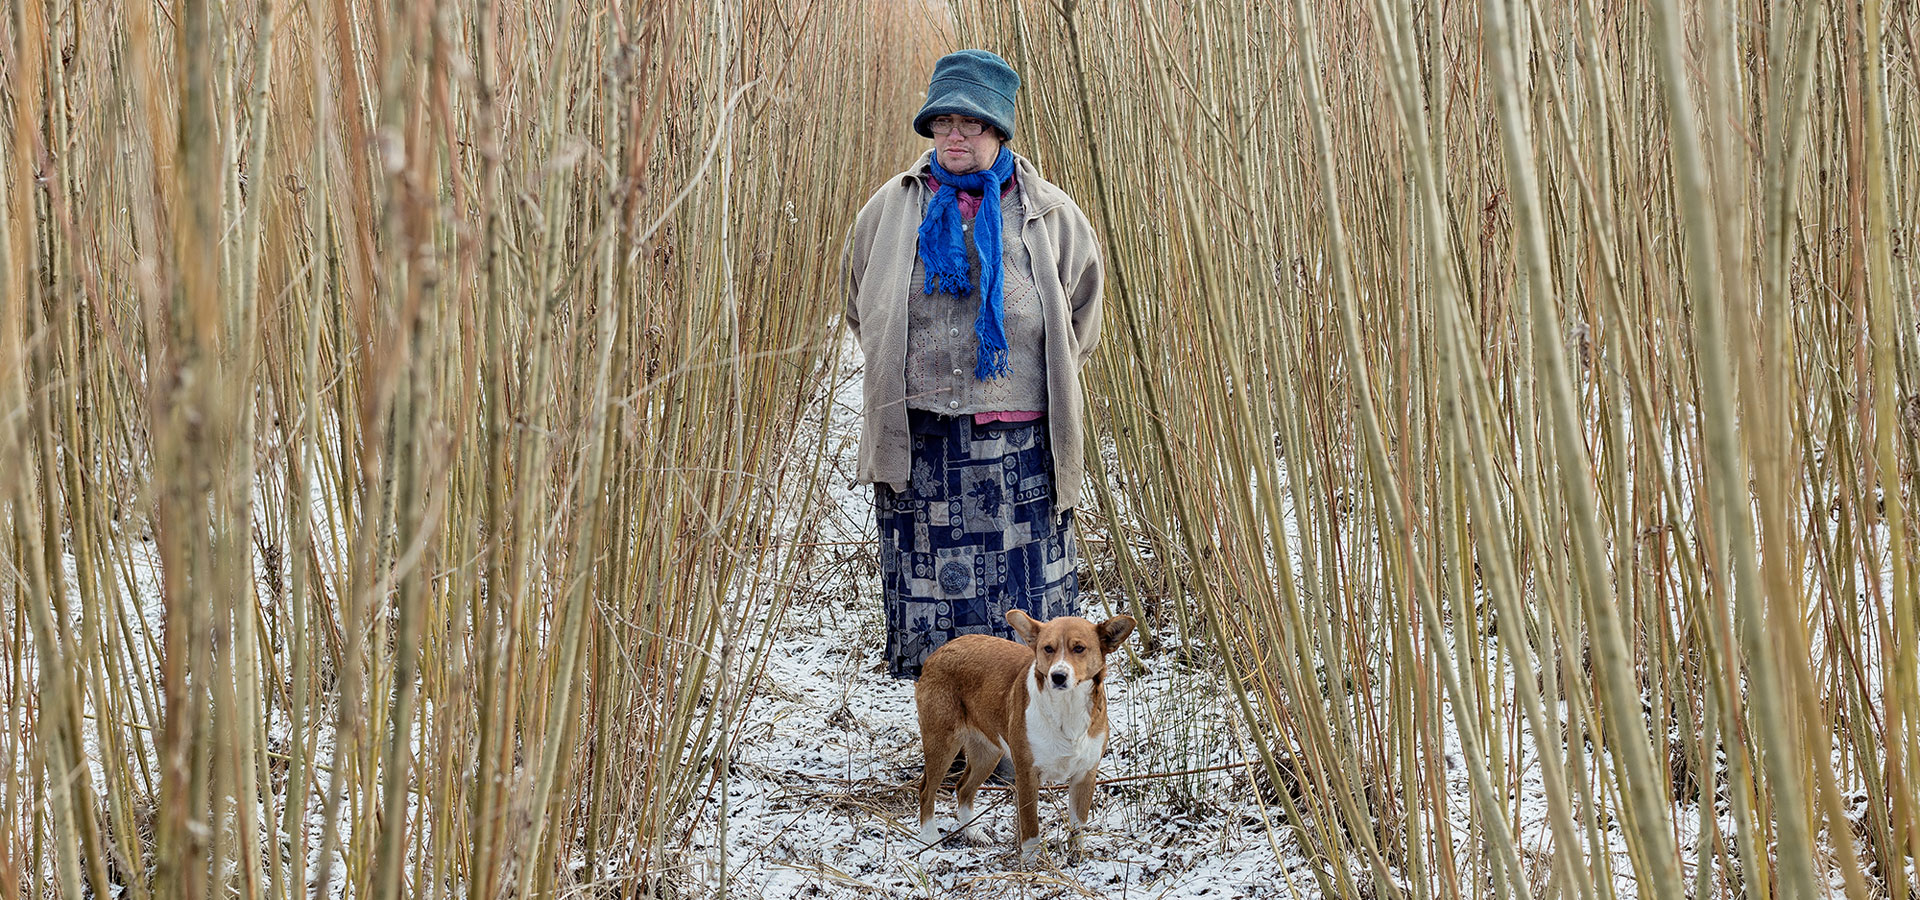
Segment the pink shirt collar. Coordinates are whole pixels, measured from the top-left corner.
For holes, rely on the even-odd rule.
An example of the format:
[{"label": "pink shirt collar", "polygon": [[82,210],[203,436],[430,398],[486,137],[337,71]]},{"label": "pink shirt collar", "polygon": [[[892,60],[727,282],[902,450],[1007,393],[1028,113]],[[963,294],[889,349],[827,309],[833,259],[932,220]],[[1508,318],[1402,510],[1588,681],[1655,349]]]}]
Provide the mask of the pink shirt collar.
[{"label": "pink shirt collar", "polygon": [[[975,217],[983,200],[983,194],[956,190],[957,203],[963,218],[969,220]],[[1001,195],[1004,200],[1015,188],[1016,176],[1010,175],[1002,185]],[[941,185],[930,171],[923,179],[929,190],[937,191]]]}]

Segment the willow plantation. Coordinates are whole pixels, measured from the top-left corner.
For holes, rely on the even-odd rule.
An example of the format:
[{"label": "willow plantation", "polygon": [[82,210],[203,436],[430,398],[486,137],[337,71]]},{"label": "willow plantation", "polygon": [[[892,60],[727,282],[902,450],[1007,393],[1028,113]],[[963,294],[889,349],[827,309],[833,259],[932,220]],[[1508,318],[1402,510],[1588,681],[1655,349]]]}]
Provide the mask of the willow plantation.
[{"label": "willow plantation", "polygon": [[[1920,466],[1920,12],[1913,0],[1355,1],[779,0],[422,3],[21,0],[0,21],[0,467],[1,659],[0,895],[7,897],[769,897],[1912,898],[1920,894],[1920,561],[1914,486]],[[1106,337],[1087,366],[1086,504],[1076,518],[1083,606],[1140,621],[1110,687],[1114,728],[1084,858],[912,840],[918,753],[910,686],[881,674],[872,495],[851,481],[860,358],[844,335],[841,250],[860,204],[927,147],[908,125],[934,59],[960,47],[993,48],[1023,74],[1016,151],[1080,202],[1104,246]],[[989,824],[1010,835],[1010,803],[988,801]]]}]

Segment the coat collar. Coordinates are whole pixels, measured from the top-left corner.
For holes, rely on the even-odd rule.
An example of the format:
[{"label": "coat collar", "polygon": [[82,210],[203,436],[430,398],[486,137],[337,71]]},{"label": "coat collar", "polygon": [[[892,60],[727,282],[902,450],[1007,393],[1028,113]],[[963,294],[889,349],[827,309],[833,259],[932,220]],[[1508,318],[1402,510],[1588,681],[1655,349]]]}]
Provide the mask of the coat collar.
[{"label": "coat collar", "polygon": [[[1069,202],[1067,195],[1058,187],[1045,179],[1027,157],[1016,154],[1015,185],[1029,220],[1036,219]],[[896,176],[896,181],[903,186],[922,191],[926,190],[924,179],[932,173],[933,153],[930,149],[905,171]]]}]

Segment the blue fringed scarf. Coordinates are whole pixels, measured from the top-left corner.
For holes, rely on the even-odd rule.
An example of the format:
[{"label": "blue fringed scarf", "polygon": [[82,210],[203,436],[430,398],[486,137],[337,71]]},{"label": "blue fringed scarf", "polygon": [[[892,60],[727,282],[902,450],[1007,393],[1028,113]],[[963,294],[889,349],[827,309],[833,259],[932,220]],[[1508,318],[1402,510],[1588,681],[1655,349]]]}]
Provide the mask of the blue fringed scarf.
[{"label": "blue fringed scarf", "polygon": [[956,191],[980,192],[984,200],[975,218],[974,241],[981,263],[980,304],[974,327],[979,340],[974,376],[985,381],[1009,374],[1007,339],[1004,324],[1001,188],[1014,171],[1014,153],[1002,147],[992,168],[969,174],[948,173],[935,154],[933,176],[939,185],[919,230],[919,251],[926,273],[924,292],[931,294],[943,292],[962,298],[970,289],[968,259]]}]

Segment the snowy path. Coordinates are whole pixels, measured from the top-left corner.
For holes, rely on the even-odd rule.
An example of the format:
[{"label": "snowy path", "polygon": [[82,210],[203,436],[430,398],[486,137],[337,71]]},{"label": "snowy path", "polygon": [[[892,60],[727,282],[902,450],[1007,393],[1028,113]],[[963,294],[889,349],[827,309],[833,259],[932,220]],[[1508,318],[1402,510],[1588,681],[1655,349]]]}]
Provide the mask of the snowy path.
[{"label": "snowy path", "polygon": [[[1065,791],[1044,791],[1040,816],[1049,848],[1032,867],[1022,867],[1014,850],[1011,791],[982,792],[983,818],[996,841],[982,848],[954,840],[929,848],[915,840],[919,744],[911,684],[884,674],[870,490],[851,486],[858,426],[859,356],[849,348],[814,418],[801,427],[823,433],[829,460],[811,520],[793,539],[814,544],[818,553],[776,628],[776,642],[734,753],[727,825],[729,897],[1088,897],[1207,898],[1315,896],[1312,880],[1301,870],[1290,891],[1273,848],[1291,846],[1273,811],[1262,811],[1246,769],[1231,765],[1251,756],[1236,718],[1223,704],[1231,695],[1217,674],[1180,669],[1171,659],[1113,660],[1109,702],[1116,732],[1100,774],[1106,779],[1226,767],[1185,777],[1145,778],[1104,786],[1097,795],[1081,861],[1069,864],[1064,854]],[[717,887],[717,805],[706,807],[694,840],[709,863],[696,875],[708,892]],[[1082,600],[1090,618],[1106,615],[1105,599],[1088,594]],[[953,802],[948,788],[937,807],[943,822],[951,822]],[[1304,862],[1289,852],[1289,868]]]}]

